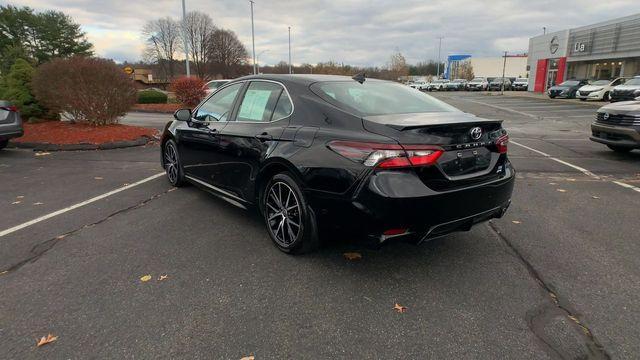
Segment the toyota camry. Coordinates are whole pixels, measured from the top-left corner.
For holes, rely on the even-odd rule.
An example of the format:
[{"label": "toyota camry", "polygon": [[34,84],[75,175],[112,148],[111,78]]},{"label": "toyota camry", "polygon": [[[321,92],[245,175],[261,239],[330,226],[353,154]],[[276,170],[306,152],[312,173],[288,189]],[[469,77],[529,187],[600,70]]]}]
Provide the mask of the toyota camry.
[{"label": "toyota camry", "polygon": [[360,74],[353,77],[318,75],[262,75],[243,77],[223,85],[193,109],[181,109],[174,114],[175,120],[165,126],[161,142],[161,161],[170,183],[175,186],[191,183],[241,208],[257,208],[264,220],[268,234],[278,248],[287,253],[298,253],[312,250],[319,245],[319,229],[336,229],[350,233],[354,231],[380,243],[398,237],[420,242],[456,231],[469,230],[474,224],[503,216],[510,203],[515,174],[507,155],[508,136],[500,121],[480,118],[463,112],[422,92],[397,83],[366,78]]}]

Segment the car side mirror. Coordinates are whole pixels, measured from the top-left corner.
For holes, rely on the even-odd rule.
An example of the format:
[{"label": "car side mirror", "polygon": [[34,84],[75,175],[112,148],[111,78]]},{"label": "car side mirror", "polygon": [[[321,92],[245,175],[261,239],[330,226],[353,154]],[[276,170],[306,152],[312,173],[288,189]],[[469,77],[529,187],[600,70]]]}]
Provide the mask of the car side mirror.
[{"label": "car side mirror", "polygon": [[174,114],[174,118],[179,121],[190,121],[191,119],[192,113],[191,109],[188,109],[184,108],[186,109],[181,109],[177,110]]}]

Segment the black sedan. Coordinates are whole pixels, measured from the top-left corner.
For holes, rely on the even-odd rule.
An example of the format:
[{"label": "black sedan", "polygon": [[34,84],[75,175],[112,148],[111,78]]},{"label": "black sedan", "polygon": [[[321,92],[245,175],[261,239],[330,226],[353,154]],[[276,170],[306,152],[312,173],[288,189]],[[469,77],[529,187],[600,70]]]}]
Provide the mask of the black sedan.
[{"label": "black sedan", "polygon": [[396,83],[364,78],[320,75],[260,75],[241,78],[222,86],[193,110],[183,109],[175,113],[175,120],[167,124],[161,140],[162,164],[172,185],[180,186],[188,182],[196,185],[239,207],[256,207],[264,219],[270,237],[281,250],[290,253],[309,251],[319,245],[319,229],[325,228],[366,235],[380,243],[392,238],[401,237],[419,242],[455,231],[468,230],[477,223],[502,216],[509,206],[514,182],[514,171],[506,155],[508,137],[500,121],[479,118],[462,112],[417,90]]},{"label": "black sedan", "polygon": [[576,98],[576,93],[580,87],[588,84],[588,80],[567,80],[560,84],[550,87],[547,92],[550,98],[562,97],[567,98]]}]

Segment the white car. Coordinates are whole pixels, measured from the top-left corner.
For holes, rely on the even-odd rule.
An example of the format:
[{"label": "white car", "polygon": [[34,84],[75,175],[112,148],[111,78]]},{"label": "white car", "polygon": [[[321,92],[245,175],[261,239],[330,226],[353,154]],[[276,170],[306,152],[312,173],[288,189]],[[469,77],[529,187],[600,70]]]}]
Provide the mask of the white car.
[{"label": "white car", "polygon": [[444,90],[444,88],[449,81],[450,80],[435,80],[428,84],[427,89],[429,91],[440,91]]},{"label": "white car", "polygon": [[599,100],[610,101],[610,93],[613,87],[624,84],[627,79],[625,78],[617,78],[613,80],[598,80],[586,85],[580,87],[576,93],[576,97],[582,101],[593,100]]},{"label": "white car", "polygon": [[487,90],[489,85],[487,78],[483,77],[477,77],[473,79],[468,83],[468,90],[472,91],[476,90],[483,91]]},{"label": "white car", "polygon": [[227,83],[232,80],[227,80],[221,79],[223,80],[213,80],[206,83],[204,88],[207,95],[211,94],[213,92],[223,85]]}]

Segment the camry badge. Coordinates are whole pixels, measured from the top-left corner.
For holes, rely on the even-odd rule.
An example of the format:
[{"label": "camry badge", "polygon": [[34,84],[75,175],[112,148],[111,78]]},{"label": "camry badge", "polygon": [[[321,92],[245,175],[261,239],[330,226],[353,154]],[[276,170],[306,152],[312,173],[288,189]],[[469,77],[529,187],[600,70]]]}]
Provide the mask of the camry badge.
[{"label": "camry badge", "polygon": [[475,127],[470,130],[470,134],[472,138],[472,139],[477,140],[481,138],[482,134],[482,129],[479,127]]},{"label": "camry badge", "polygon": [[603,118],[604,120],[608,120],[610,116],[609,113],[604,113]]}]

